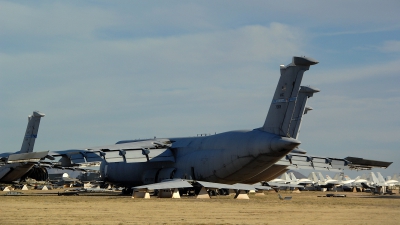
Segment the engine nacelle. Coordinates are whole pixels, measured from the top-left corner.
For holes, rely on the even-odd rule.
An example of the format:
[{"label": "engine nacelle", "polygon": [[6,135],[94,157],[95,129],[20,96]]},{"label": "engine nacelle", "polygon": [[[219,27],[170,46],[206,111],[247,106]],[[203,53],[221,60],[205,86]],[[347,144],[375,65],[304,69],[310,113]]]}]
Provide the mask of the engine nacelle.
[{"label": "engine nacelle", "polygon": [[39,167],[34,167],[22,177],[21,180],[24,180],[28,178],[35,179],[37,181],[44,181],[48,180],[48,172],[45,168]]},{"label": "engine nacelle", "polygon": [[159,169],[157,168],[155,169],[151,169],[144,172],[142,176],[142,180],[143,184],[148,184],[157,183],[162,181],[166,179],[173,179],[176,171],[176,168],[163,168]]}]

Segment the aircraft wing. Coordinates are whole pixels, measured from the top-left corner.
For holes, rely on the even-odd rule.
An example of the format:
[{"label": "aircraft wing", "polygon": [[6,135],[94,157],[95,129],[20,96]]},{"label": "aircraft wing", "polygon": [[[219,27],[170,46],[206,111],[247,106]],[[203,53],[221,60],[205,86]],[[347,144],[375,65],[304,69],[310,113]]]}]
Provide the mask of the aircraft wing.
[{"label": "aircraft wing", "polygon": [[48,152],[51,157],[61,158],[58,162],[52,163],[51,166],[56,167],[77,167],[98,166],[100,162],[104,161],[111,162],[124,162],[128,163],[143,162],[175,162],[175,158],[171,150],[169,147],[171,143],[169,139],[153,139],[149,140],[145,140],[120,142],[119,144],[95,147],[87,149],[71,149],[54,151]]},{"label": "aircraft wing", "polygon": [[57,162],[53,164],[54,166],[65,167],[75,167],[90,166],[94,166],[103,161],[102,154],[101,152],[89,151],[90,150],[80,149],[70,149],[68,150],[52,151],[48,153],[54,158],[56,158],[60,157],[61,159]]},{"label": "aircraft wing", "polygon": [[370,186],[366,183],[362,182],[361,182],[362,187],[368,189],[373,189],[376,187]]},{"label": "aircraft wing", "polygon": [[226,189],[235,189],[233,185],[218,183],[211,182],[199,181],[195,181],[199,184],[204,187],[209,188]]},{"label": "aircraft wing", "polygon": [[45,152],[38,152],[22,153],[10,154],[7,159],[7,163],[11,163],[30,162],[38,162],[46,158],[51,158],[48,151],[43,151]]},{"label": "aircraft wing", "polygon": [[248,190],[246,191],[255,190],[270,190],[271,188],[271,187],[259,185],[253,185],[238,183],[231,185],[235,188],[233,189],[242,190]]},{"label": "aircraft wing", "polygon": [[105,160],[108,162],[125,162],[129,163],[140,162],[175,162],[175,158],[172,152],[169,148],[171,145],[171,141],[168,139],[151,139],[147,140],[127,141],[116,142],[118,143],[114,145],[101,146],[88,149],[89,151],[102,152]]},{"label": "aircraft wing", "polygon": [[297,188],[304,188],[304,186],[302,185],[292,184],[278,183],[270,182],[266,182],[267,186],[272,187],[282,187]]},{"label": "aircraft wing", "polygon": [[179,179],[175,179],[173,180],[169,180],[158,183],[149,184],[135,187],[132,188],[135,190],[141,190],[145,189],[152,190],[165,189],[184,188],[191,188],[193,187],[188,181]]},{"label": "aircraft wing", "polygon": [[248,190],[246,191],[255,190],[270,190],[271,188],[266,186],[256,185],[251,185],[238,183],[233,185],[218,183],[201,181],[197,181],[178,179],[171,179],[173,180],[168,180],[158,183],[150,184],[134,187],[132,188],[135,190],[141,190],[145,189],[152,190],[164,189],[183,188],[192,188],[194,184],[198,184],[204,187],[209,188],[223,189],[242,190]]}]

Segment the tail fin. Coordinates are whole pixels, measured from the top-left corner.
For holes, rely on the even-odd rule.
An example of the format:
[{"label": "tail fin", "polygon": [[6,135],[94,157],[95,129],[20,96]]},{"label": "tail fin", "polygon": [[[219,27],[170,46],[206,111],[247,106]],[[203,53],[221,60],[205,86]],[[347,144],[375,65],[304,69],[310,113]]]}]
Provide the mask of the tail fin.
[{"label": "tail fin", "polygon": [[41,117],[43,117],[46,115],[37,111],[34,111],[32,115],[28,116],[28,123],[25,135],[23,141],[21,149],[18,153],[28,153],[33,151],[34,144],[37,137],[40,121]]},{"label": "tail fin", "polygon": [[314,182],[315,183],[317,183],[319,180],[316,175],[315,172],[311,172],[308,177],[308,179]]},{"label": "tail fin", "polygon": [[370,176],[371,180],[370,181],[376,184],[380,183],[379,182],[378,178],[376,176],[373,172],[370,172]]},{"label": "tail fin", "polygon": [[291,138],[299,139],[298,138],[299,133],[301,126],[303,114],[304,116],[308,111],[312,110],[312,108],[307,106],[306,105],[308,98],[312,97],[314,93],[318,92],[321,90],[315,88],[303,86],[301,86],[298,94],[293,115],[291,121],[288,132]]},{"label": "tail fin", "polygon": [[297,179],[293,172],[290,173],[291,179],[291,180],[296,181],[297,181]]},{"label": "tail fin", "polygon": [[377,171],[378,181],[381,183],[385,183],[385,179],[384,178],[379,171],[378,173]]},{"label": "tail fin", "polygon": [[368,175],[365,173],[358,179],[362,179],[367,180],[368,179]]},{"label": "tail fin", "polygon": [[[290,128],[294,114],[298,95],[302,78],[304,72],[308,70],[310,66],[319,63],[315,60],[310,58],[304,57],[293,57],[292,63],[286,66],[281,66],[281,74],[270,108],[263,127],[262,126],[262,130],[279,135],[284,136],[289,136],[294,131],[290,132]],[[302,102],[299,105],[306,104]]]},{"label": "tail fin", "polygon": [[290,183],[291,180],[289,174],[288,173],[284,173],[282,176],[282,178],[286,183]]},{"label": "tail fin", "polygon": [[336,173],[333,179],[334,180],[339,180],[337,181],[341,180],[341,173]]},{"label": "tail fin", "polygon": [[324,177],[321,172],[318,172],[318,175],[321,182],[325,182],[326,181]]}]

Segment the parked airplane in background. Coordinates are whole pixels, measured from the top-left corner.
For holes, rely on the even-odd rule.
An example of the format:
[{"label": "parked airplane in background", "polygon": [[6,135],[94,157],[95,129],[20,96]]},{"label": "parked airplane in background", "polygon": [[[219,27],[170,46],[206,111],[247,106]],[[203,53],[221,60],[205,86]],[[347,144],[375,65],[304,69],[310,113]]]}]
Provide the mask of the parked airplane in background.
[{"label": "parked airplane in background", "polygon": [[387,185],[388,186],[389,186],[384,180],[382,176],[378,177],[372,172],[370,172],[369,176],[366,183],[362,182],[361,185],[365,188],[370,189],[374,192],[372,193],[377,193],[382,194],[386,192]]},{"label": "parked airplane in background", "polygon": [[380,172],[377,172],[378,179],[379,183],[384,184],[386,186],[390,186],[388,187],[394,186],[400,183],[398,182],[400,181],[389,179],[391,180],[385,180],[383,176],[382,176]]},{"label": "parked airplane in background", "polygon": [[281,178],[277,178],[267,182],[262,183],[264,184],[264,185],[276,188],[302,188],[305,186],[301,185],[298,185],[297,181],[296,180],[292,180],[289,174],[287,173],[283,173],[281,176]]},{"label": "parked airplane in background", "polygon": [[46,115],[37,111],[34,111],[33,114],[28,117],[28,123],[26,131],[23,140],[21,148],[19,151],[12,153],[0,153],[0,183],[8,183],[16,181],[24,177],[28,176],[37,180],[47,179],[47,171],[43,168],[34,166],[42,159],[49,157],[47,152],[33,152],[35,141],[37,137],[41,116],[42,118]]},{"label": "parked airplane in background", "polygon": [[337,179],[339,178],[335,176],[335,179],[333,179],[328,176],[326,177],[329,179],[325,179],[321,172],[311,172],[308,177],[308,179],[309,179],[313,182],[314,186],[317,186],[321,188],[331,188],[335,186],[335,185],[339,185],[340,183]]},{"label": "parked airplane in background", "polygon": [[304,185],[311,185],[315,183],[311,180],[307,178],[303,178],[297,179],[293,172],[290,172],[290,175],[292,182],[295,182],[295,184],[306,186]]},{"label": "parked airplane in background", "polygon": [[387,176],[386,181],[387,183],[395,185],[399,185],[400,184],[398,174],[394,174],[391,178],[391,176]]}]

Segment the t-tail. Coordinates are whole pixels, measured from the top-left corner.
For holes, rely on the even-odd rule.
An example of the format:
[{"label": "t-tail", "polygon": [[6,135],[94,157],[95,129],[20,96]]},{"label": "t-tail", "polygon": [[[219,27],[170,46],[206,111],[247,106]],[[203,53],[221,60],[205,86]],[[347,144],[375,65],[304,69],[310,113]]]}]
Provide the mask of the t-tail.
[{"label": "t-tail", "polygon": [[308,70],[310,66],[319,63],[315,60],[307,57],[293,57],[292,63],[286,66],[281,66],[280,70],[281,74],[270,108],[263,127],[261,129],[267,132],[283,136],[296,138],[300,128],[301,118],[307,108],[305,106],[307,98],[312,96],[312,94],[319,91],[319,90],[311,88],[302,87],[302,94],[299,94],[301,82],[303,77],[304,72]]},{"label": "t-tail", "polygon": [[34,146],[36,138],[37,138],[39,126],[41,118],[45,116],[45,114],[41,113],[38,111],[33,111],[33,115],[28,116],[28,123],[25,135],[23,139],[23,141],[21,149],[18,153],[29,153],[33,151]]}]

